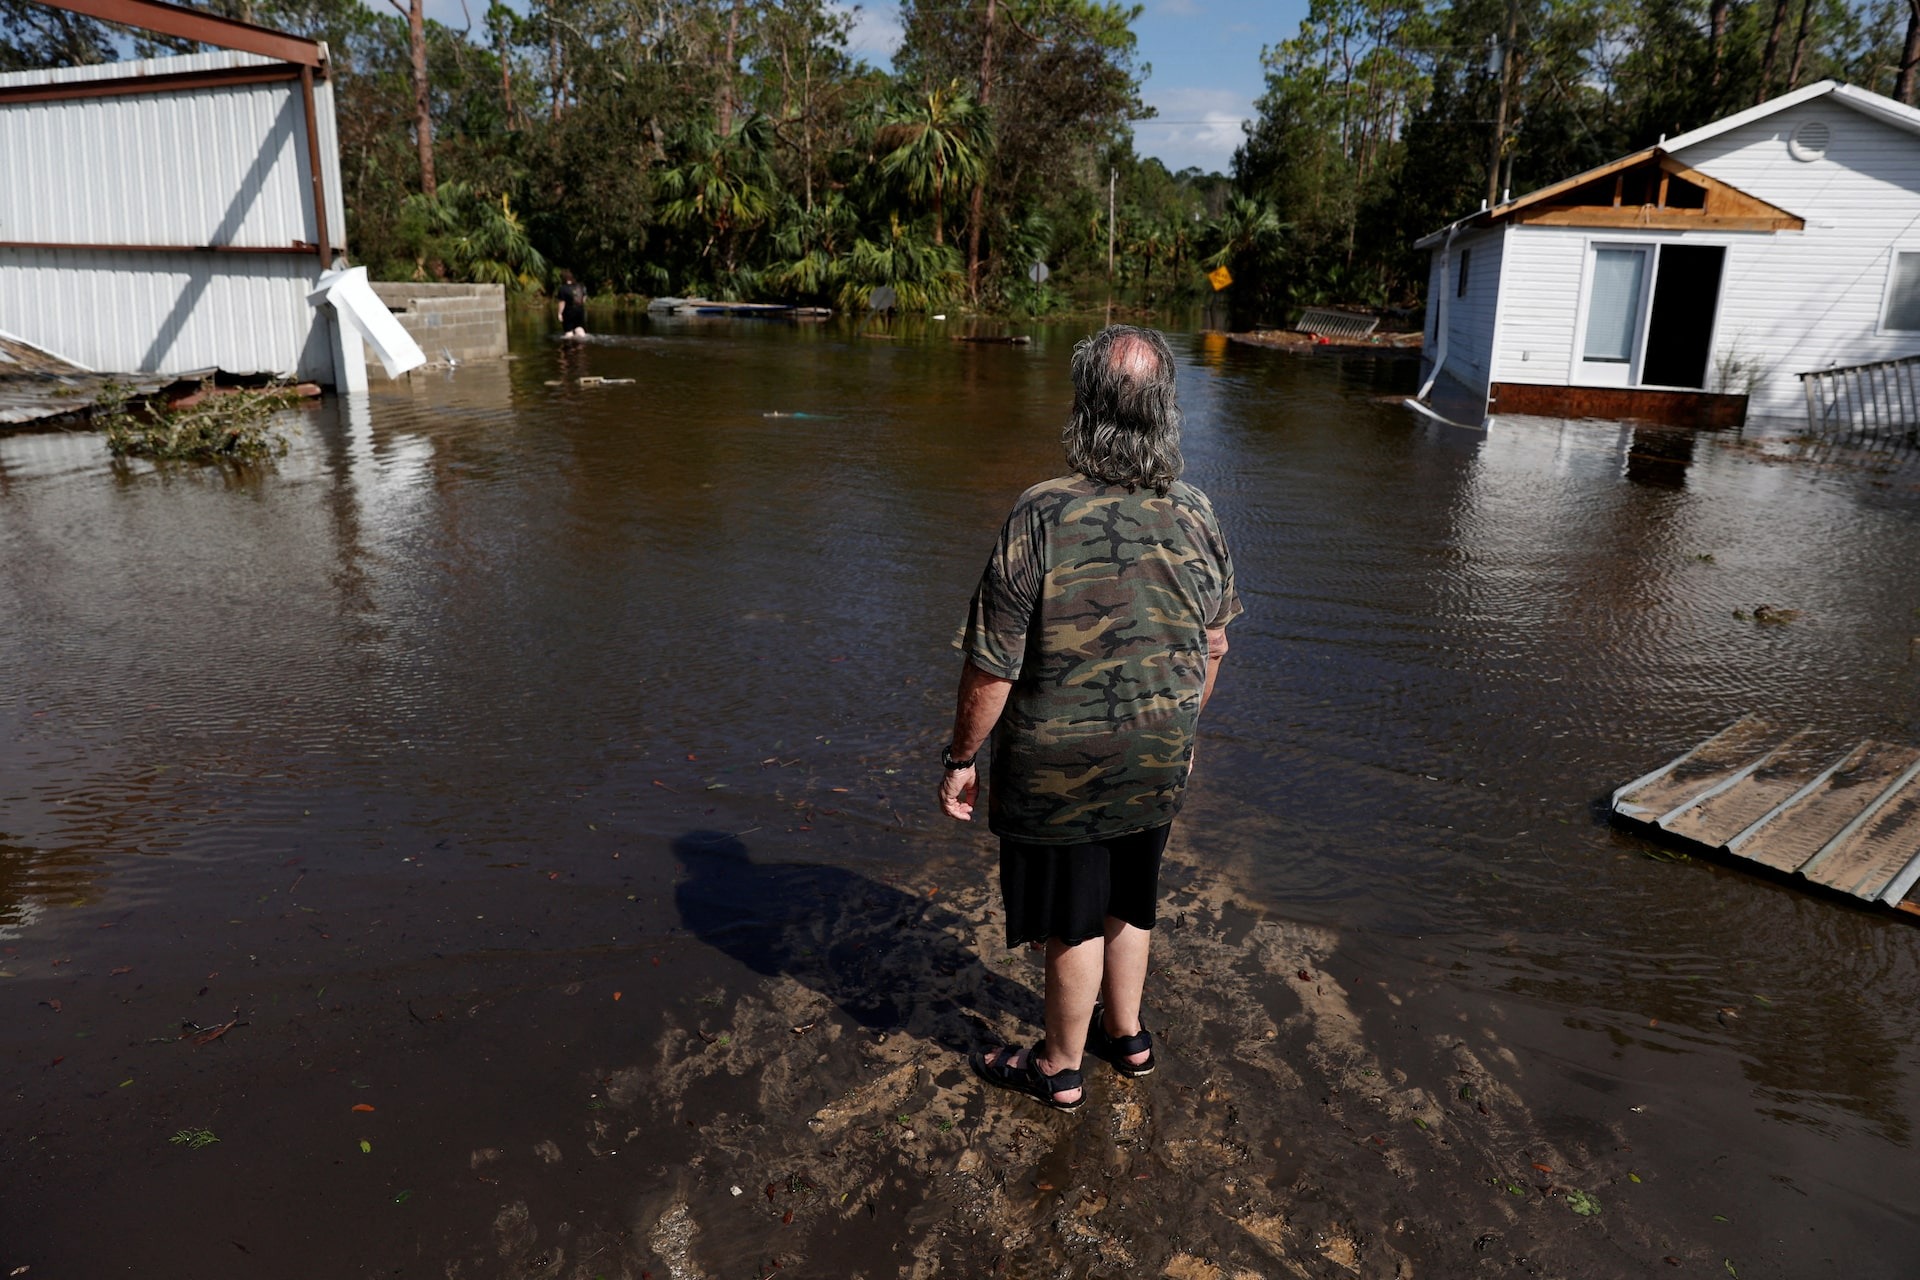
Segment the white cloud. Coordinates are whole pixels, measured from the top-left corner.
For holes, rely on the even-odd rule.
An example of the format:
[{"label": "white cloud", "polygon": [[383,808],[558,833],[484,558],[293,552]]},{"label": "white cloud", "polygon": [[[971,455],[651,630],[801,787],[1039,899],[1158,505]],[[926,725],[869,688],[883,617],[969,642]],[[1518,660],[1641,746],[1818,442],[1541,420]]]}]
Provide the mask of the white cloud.
[{"label": "white cloud", "polygon": [[1228,172],[1233,152],[1245,138],[1241,123],[1253,116],[1253,99],[1230,90],[1170,86],[1150,90],[1143,96],[1158,112],[1157,118],[1134,122],[1135,151],[1140,155],[1158,157],[1174,172],[1192,165],[1206,171]]},{"label": "white cloud", "polygon": [[850,54],[878,68],[888,68],[904,36],[899,6],[889,0],[876,0],[863,4],[848,4],[841,0],[830,0],[829,8],[852,18],[847,47]]}]

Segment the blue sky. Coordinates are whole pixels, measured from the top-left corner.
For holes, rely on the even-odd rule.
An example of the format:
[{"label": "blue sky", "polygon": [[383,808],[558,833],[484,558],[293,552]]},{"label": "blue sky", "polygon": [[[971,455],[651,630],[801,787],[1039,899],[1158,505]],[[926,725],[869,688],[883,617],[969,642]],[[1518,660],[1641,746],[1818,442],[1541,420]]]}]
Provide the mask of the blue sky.
[{"label": "blue sky", "polygon": [[[1265,86],[1260,51],[1294,35],[1307,10],[1307,0],[1138,0],[1144,10],[1136,25],[1139,61],[1152,67],[1142,95],[1160,114],[1135,126],[1137,152],[1158,157],[1174,171],[1191,165],[1225,172],[1241,137],[1240,122],[1251,115],[1253,103]],[[850,51],[876,65],[887,66],[901,34],[897,0],[864,0],[859,4],[843,4],[856,15]],[[459,0],[427,0],[428,15],[457,28],[465,25]],[[474,0],[470,9],[477,13],[485,3]]]}]

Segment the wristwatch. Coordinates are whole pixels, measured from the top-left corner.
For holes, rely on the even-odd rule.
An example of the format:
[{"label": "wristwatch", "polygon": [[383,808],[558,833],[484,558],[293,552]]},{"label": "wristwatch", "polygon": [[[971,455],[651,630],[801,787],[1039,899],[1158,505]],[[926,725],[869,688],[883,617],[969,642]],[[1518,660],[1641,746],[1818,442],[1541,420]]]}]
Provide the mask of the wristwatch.
[{"label": "wristwatch", "polygon": [[964,760],[955,760],[951,753],[951,744],[942,747],[941,760],[944,769],[950,772],[974,768],[977,758],[977,754]]}]

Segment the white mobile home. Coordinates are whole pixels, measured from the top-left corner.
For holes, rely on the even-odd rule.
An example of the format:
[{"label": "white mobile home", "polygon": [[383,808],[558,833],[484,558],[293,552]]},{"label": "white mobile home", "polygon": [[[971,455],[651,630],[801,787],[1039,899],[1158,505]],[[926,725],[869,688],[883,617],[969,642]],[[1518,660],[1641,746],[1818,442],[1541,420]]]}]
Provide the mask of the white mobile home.
[{"label": "white mobile home", "polygon": [[1920,354],[1920,112],[1872,93],[1827,80],[1459,221],[1417,242],[1431,251],[1423,384],[1434,399],[1487,412],[1646,418],[1708,425],[1742,421],[1745,416],[1801,419],[1808,409],[1800,373]]}]

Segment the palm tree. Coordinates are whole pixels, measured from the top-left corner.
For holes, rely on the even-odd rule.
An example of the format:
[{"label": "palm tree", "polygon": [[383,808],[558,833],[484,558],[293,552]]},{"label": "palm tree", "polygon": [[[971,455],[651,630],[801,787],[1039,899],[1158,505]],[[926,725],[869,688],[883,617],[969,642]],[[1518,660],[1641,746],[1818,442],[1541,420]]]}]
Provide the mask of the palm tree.
[{"label": "palm tree", "polygon": [[934,245],[944,245],[944,209],[946,198],[974,185],[984,174],[984,155],[988,142],[985,113],[955,81],[892,107],[875,136],[876,145],[884,151],[880,172],[888,179],[900,182],[909,200],[931,204]]},{"label": "palm tree", "polygon": [[1202,262],[1203,266],[1214,267],[1225,265],[1242,266],[1254,269],[1277,262],[1283,249],[1286,235],[1290,229],[1270,206],[1238,193],[1232,193],[1221,215],[1209,224],[1207,240],[1216,247]]},{"label": "palm tree", "polygon": [[897,214],[891,214],[884,240],[874,240],[861,236],[843,263],[838,301],[844,311],[864,310],[874,289],[883,285],[894,288],[898,307],[904,311],[930,310],[957,297],[964,283],[958,251],[952,247],[928,243],[904,229]]},{"label": "palm tree", "polygon": [[464,281],[501,284],[510,289],[539,288],[549,270],[546,260],[532,244],[525,228],[503,193],[496,197],[483,193],[467,182],[441,183],[434,194],[414,193],[403,201],[404,216],[418,241],[418,271],[423,276],[428,258],[444,265],[449,273]]},{"label": "palm tree", "polygon": [[829,190],[807,209],[788,199],[771,238],[777,259],[769,268],[765,281],[783,297],[830,299],[845,276],[845,252],[854,238],[856,220],[854,210],[840,193]]},{"label": "palm tree", "polygon": [[700,122],[689,126],[679,140],[680,163],[661,173],[658,186],[666,201],[661,210],[662,221],[674,227],[701,226],[708,232],[699,257],[706,260],[718,245],[724,275],[735,275],[740,236],[764,225],[776,210],[775,184],[768,160],[769,127],[763,117],[756,116],[737,123],[730,133],[722,134]]},{"label": "palm tree", "polygon": [[1140,258],[1143,266],[1143,285],[1151,292],[1155,262],[1167,256],[1170,250],[1171,233],[1166,221],[1155,219],[1137,225],[1129,247],[1131,253]]}]

